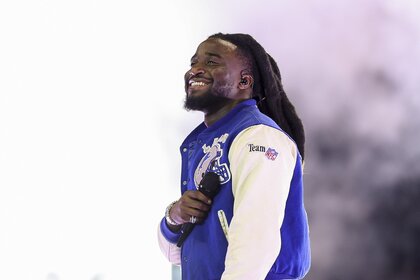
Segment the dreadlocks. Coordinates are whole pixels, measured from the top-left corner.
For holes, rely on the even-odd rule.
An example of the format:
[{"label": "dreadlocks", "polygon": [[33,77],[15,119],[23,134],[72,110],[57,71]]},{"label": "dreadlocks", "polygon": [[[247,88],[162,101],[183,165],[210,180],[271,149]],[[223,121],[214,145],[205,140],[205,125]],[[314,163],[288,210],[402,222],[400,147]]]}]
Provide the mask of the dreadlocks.
[{"label": "dreadlocks", "polygon": [[260,111],[274,120],[280,127],[284,131],[295,141],[303,159],[304,157],[304,151],[305,135],[302,121],[298,116],[293,105],[289,100],[282,86],[280,72],[276,62],[253,37],[247,34],[228,34],[218,33],[208,37],[224,40],[230,42],[238,47],[239,54],[244,60],[244,64],[250,67],[254,79],[253,90],[253,98],[257,100],[257,105]]}]

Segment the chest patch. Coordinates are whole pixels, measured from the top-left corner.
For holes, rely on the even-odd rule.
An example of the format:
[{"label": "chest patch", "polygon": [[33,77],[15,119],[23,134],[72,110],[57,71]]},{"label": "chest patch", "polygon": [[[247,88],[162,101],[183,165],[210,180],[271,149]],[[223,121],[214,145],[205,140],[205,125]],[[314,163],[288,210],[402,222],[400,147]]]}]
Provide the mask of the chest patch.
[{"label": "chest patch", "polygon": [[194,183],[196,188],[198,189],[199,184],[205,173],[209,172],[213,172],[219,175],[220,183],[223,184],[227,183],[230,179],[231,175],[227,165],[225,162],[221,162],[223,154],[223,150],[222,146],[227,140],[228,136],[227,132],[221,136],[214,138],[213,143],[209,146],[205,144],[202,147],[204,155],[200,161],[194,173]]}]

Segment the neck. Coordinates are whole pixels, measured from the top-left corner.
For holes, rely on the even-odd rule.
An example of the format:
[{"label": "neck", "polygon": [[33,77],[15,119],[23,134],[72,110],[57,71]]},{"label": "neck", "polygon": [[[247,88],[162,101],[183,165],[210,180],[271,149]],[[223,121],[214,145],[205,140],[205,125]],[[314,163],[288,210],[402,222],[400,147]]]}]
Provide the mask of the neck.
[{"label": "neck", "polygon": [[238,104],[244,100],[231,100],[233,101],[226,104],[219,108],[215,108],[214,110],[210,110],[205,112],[204,121],[205,125],[208,127],[210,126],[216,122],[227,114]]}]

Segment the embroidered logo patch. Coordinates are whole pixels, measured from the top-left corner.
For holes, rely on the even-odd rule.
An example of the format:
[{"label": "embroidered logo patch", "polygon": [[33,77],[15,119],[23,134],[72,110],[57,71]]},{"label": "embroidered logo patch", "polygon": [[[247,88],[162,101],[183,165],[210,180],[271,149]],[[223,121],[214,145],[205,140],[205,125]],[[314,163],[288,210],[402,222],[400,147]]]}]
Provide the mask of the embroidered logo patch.
[{"label": "embroidered logo patch", "polygon": [[226,133],[221,136],[216,138],[215,138],[211,146],[203,145],[202,147],[204,154],[195,171],[194,176],[194,182],[197,189],[201,180],[206,172],[213,172],[219,175],[220,183],[223,184],[227,183],[230,180],[231,176],[229,169],[226,163],[222,162],[221,161],[223,157],[223,150],[222,146],[226,141],[229,135]]},{"label": "embroidered logo patch", "polygon": [[275,149],[269,148],[268,149],[265,154],[265,156],[269,159],[274,161],[278,155],[278,153]]},{"label": "embroidered logo patch", "polygon": [[266,148],[265,146],[252,144],[247,144],[247,145],[249,148],[249,152],[259,152],[264,153],[265,156],[269,159],[274,161],[278,155],[278,152],[273,148],[269,148],[271,147]]}]

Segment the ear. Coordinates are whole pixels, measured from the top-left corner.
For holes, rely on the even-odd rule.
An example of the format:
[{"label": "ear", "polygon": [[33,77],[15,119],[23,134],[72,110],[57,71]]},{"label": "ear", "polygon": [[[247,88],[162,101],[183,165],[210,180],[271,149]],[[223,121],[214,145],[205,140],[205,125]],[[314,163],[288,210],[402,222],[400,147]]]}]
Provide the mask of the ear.
[{"label": "ear", "polygon": [[241,77],[241,79],[238,86],[240,90],[241,88],[242,90],[251,88],[252,90],[253,83],[254,81],[252,75],[248,74],[242,74]]}]

